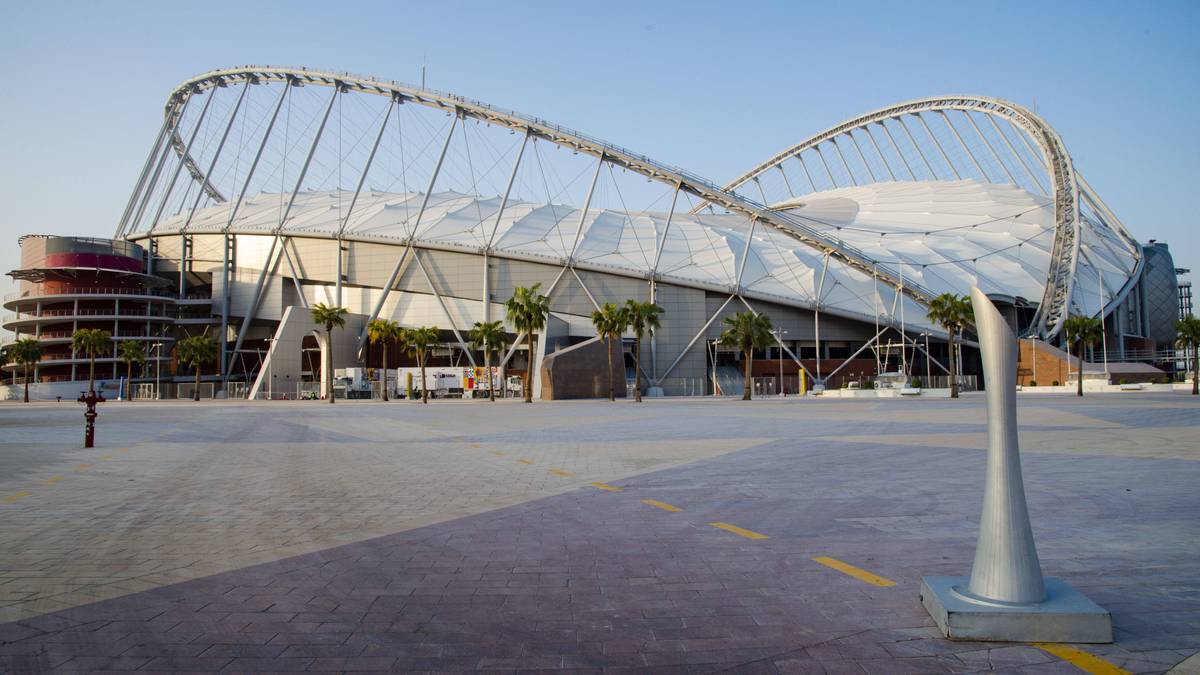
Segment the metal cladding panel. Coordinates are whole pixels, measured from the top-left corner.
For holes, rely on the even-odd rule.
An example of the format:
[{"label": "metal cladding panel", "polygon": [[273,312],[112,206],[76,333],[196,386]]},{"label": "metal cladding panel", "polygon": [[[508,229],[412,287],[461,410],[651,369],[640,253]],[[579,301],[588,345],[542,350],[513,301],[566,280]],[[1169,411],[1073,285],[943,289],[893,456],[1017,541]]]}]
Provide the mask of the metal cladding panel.
[{"label": "metal cladding panel", "polygon": [[447,251],[426,250],[421,252],[421,260],[437,288],[438,292],[445,296],[478,300],[482,299],[483,285],[483,260],[481,256]]},{"label": "metal cladding panel", "polygon": [[1179,298],[1178,291],[1178,279],[1176,275],[1173,259],[1165,244],[1153,244],[1145,247],[1145,257],[1146,263],[1140,281],[1147,319],[1146,336],[1155,341],[1158,348],[1167,348],[1173,344],[1176,336],[1175,320],[1177,316]]}]

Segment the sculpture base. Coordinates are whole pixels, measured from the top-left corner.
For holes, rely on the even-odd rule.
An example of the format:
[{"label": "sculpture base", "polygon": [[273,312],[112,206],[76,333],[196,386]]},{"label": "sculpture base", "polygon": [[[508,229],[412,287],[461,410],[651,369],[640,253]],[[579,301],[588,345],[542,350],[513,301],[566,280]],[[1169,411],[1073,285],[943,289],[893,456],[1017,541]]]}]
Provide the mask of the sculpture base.
[{"label": "sculpture base", "polygon": [[1111,614],[1060,579],[1047,577],[1044,581],[1047,597],[1043,602],[1029,605],[1003,605],[973,601],[956,591],[954,587],[967,588],[970,577],[923,577],[920,600],[944,635],[951,639],[990,641],[1088,643],[1112,643]]}]

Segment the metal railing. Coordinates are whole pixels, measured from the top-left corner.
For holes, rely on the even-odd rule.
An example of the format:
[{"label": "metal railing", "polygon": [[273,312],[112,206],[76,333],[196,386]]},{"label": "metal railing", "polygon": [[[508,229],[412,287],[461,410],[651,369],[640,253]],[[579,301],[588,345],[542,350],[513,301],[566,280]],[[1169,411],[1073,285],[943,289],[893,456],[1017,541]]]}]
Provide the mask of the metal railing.
[{"label": "metal railing", "polygon": [[140,312],[130,310],[113,308],[111,309],[81,309],[43,310],[40,314],[23,312],[5,313],[3,321],[8,322],[33,320],[45,318],[76,317],[92,317],[97,316],[119,318],[147,317],[156,318],[174,318],[175,314],[162,311],[152,311],[148,310]]},{"label": "metal railing", "polygon": [[175,293],[153,289],[122,288],[82,287],[70,287],[58,289],[39,289],[15,293],[6,294],[3,298],[5,302],[13,300],[26,299],[36,299],[44,297],[60,295],[127,295],[148,296],[173,299],[177,297]]}]

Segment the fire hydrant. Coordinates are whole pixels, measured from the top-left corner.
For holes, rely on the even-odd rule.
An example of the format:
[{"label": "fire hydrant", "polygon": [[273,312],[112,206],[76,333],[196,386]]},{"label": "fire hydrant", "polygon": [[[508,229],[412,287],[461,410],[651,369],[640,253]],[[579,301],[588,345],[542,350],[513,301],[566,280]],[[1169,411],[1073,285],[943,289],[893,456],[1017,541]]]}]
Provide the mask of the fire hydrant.
[{"label": "fire hydrant", "polygon": [[106,401],[102,394],[98,394],[93,391],[88,391],[80,396],[78,401],[86,404],[87,408],[85,415],[86,424],[85,427],[85,448],[90,448],[94,447],[95,433],[95,421],[98,415],[96,408],[96,404]]}]

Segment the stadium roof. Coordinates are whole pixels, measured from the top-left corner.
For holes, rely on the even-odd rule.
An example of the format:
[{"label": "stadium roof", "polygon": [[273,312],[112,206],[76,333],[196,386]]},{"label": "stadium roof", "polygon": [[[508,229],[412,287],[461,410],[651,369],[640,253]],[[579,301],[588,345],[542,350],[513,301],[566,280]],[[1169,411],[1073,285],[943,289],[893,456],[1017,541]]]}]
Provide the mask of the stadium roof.
[{"label": "stadium roof", "polygon": [[[433,193],[419,224],[415,222],[423,196],[419,193],[363,192],[342,231],[343,238],[401,244],[413,238],[421,246],[476,253],[489,249],[496,255],[562,265],[574,250],[575,265],[643,279],[656,270],[663,281],[724,292],[736,288],[739,272],[745,293],[807,309],[816,306],[819,293],[821,310],[871,320],[878,314],[894,318],[900,309],[890,288],[858,270],[831,260],[825,275],[822,253],[772,228],[756,228],[749,248],[745,245],[750,222],[739,214],[674,214],[668,228],[666,212],[629,212],[590,208],[581,225],[580,209],[567,205],[509,200],[498,221],[501,197],[479,198],[452,192]],[[1041,297],[1054,233],[1053,203],[1017,187],[964,180],[954,182],[888,183],[816,193],[773,207],[836,240],[844,241],[881,260],[904,262],[898,268],[912,271],[913,280],[936,292],[958,292],[974,283],[995,296],[1035,300]],[[283,227],[277,231],[282,195],[261,194],[245,198],[230,232],[325,238],[337,237],[353,194],[349,191],[324,191],[299,194]],[[220,232],[228,225],[228,204],[199,209],[186,227],[189,233]],[[162,222],[154,231],[161,234],[179,230],[187,220],[185,213]],[[921,325],[925,310],[909,300],[904,310],[910,325]]]}]

